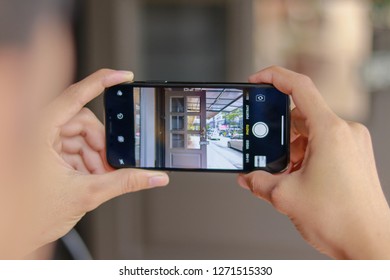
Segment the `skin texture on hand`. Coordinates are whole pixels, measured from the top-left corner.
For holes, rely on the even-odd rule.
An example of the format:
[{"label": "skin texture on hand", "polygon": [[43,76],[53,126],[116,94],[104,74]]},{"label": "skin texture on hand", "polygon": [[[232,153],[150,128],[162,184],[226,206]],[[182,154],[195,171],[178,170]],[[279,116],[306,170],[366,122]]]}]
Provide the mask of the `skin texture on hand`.
[{"label": "skin texture on hand", "polygon": [[[19,183],[25,187],[22,193],[24,200],[23,207],[24,213],[19,222],[20,226],[17,231],[21,233],[14,236],[14,240],[8,246],[8,252],[3,251],[1,257],[8,258],[18,258],[45,244],[55,241],[70,231],[84,215],[110,199],[127,193],[169,184],[169,178],[165,173],[135,169],[128,169],[114,170],[107,164],[105,153],[105,145],[104,128],[92,112],[84,108],[87,103],[102,93],[105,88],[124,82],[131,82],[133,78],[132,72],[117,71],[104,69],[93,74],[82,81],[70,87],[53,101],[43,112],[38,122],[39,128],[34,139],[24,167],[26,171]],[[17,247],[11,246],[18,242]]]},{"label": "skin texture on hand", "polygon": [[238,181],[241,186],[251,190],[254,195],[269,202],[279,211],[289,217],[306,241],[318,250],[334,258],[345,259],[390,259],[390,210],[383,193],[377,173],[369,130],[361,124],[345,121],[336,116],[327,105],[311,80],[307,77],[279,67],[270,67],[251,76],[249,81],[255,83],[267,83],[272,84],[281,91],[291,96],[296,106],[292,112],[291,129],[291,156],[289,169],[282,174],[273,175],[262,171],[239,175]]}]

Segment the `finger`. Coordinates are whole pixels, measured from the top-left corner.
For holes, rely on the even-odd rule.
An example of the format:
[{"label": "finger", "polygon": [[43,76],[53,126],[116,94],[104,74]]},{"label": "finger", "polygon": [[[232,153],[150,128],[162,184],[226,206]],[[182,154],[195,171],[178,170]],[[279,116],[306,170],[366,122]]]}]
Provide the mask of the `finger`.
[{"label": "finger", "polygon": [[103,166],[104,164],[104,170],[105,168],[106,172],[108,172],[116,170],[115,168],[114,168],[108,163],[106,150],[105,149],[99,153],[101,158],[102,158]]},{"label": "finger", "polygon": [[106,169],[105,169],[103,160],[101,157],[100,153],[91,148],[88,144],[83,137],[79,136],[68,138],[62,138],[62,152],[69,154],[79,154],[89,172],[93,174],[100,174],[105,173]]},{"label": "finger", "polygon": [[280,174],[274,175],[270,173],[263,171],[255,171],[248,174],[240,174],[239,177],[238,182],[241,186],[245,188],[249,188],[255,195],[271,203],[272,203],[272,193],[275,188],[278,184],[284,175],[285,174]]},{"label": "finger", "polygon": [[283,93],[291,95],[294,102],[308,122],[310,126],[317,127],[322,124],[320,121],[324,119],[324,115],[334,115],[311,80],[306,76],[294,72],[280,67],[273,66],[265,69],[253,75],[248,80],[253,83],[267,83],[272,84]]},{"label": "finger", "polygon": [[248,185],[245,178],[244,177],[245,174],[239,174],[237,177],[237,181],[239,185],[243,188],[247,190],[252,190],[248,187],[250,186]]},{"label": "finger", "polygon": [[122,169],[100,175],[94,175],[88,176],[88,181],[87,185],[88,191],[86,192],[93,195],[92,204],[87,207],[91,208],[86,210],[91,211],[103,203],[115,197],[128,193],[160,186],[166,186],[169,182],[169,178],[166,173],[135,169]]},{"label": "finger", "polygon": [[89,171],[85,165],[83,160],[79,154],[72,154],[63,153],[61,156],[65,162],[67,164],[73,169],[80,172],[89,174]]},{"label": "finger", "polygon": [[308,132],[304,116],[302,114],[299,110],[298,108],[294,108],[291,112],[291,120],[290,133],[290,137],[291,141],[293,141],[298,137],[302,135],[303,136],[308,137]]},{"label": "finger", "polygon": [[72,137],[78,135],[84,136],[86,142],[90,145],[92,149],[99,152],[105,150],[105,133],[104,126],[90,110],[84,107],[80,112],[80,113],[61,128],[61,136],[68,137]]},{"label": "finger", "polygon": [[89,102],[103,92],[105,88],[121,83],[133,81],[133,72],[117,71],[106,69],[98,71],[81,81],[70,87],[63,93],[51,104],[49,112],[50,119],[50,123],[57,127],[65,124],[72,118]]},{"label": "finger", "polygon": [[294,141],[290,144],[290,160],[294,165],[303,161],[305,154],[308,142],[308,140],[306,137],[300,136]]}]

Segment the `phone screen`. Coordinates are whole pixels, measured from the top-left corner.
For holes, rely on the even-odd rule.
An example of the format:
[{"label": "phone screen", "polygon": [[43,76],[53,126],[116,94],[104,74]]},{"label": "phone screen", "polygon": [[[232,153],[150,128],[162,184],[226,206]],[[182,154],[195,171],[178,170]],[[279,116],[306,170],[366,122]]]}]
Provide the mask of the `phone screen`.
[{"label": "phone screen", "polygon": [[[190,87],[176,85],[154,86],[139,85],[135,84],[121,85],[108,89],[105,94],[107,133],[107,158],[114,167],[133,167],[169,170],[201,170],[242,171],[250,169],[267,169],[272,162],[286,160],[288,149],[287,134],[288,98],[271,86],[237,86],[195,85]],[[286,163],[282,162],[276,169],[285,168]]]}]

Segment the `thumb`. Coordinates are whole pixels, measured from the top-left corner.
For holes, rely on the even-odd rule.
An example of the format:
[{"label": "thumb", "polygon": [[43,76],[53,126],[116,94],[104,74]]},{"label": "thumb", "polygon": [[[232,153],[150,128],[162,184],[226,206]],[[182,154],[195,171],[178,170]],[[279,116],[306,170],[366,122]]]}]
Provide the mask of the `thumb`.
[{"label": "thumb", "polygon": [[307,138],[309,134],[306,122],[306,119],[297,107],[295,107],[291,112],[291,132],[290,130],[291,135],[290,138],[293,139],[300,135],[301,135]]},{"label": "thumb", "polygon": [[169,177],[165,173],[138,169],[120,169],[101,175],[89,175],[87,186],[87,193],[93,197],[90,197],[91,204],[87,206],[89,212],[90,211],[98,207],[98,206],[111,199],[124,194],[141,190],[168,185],[169,181]]},{"label": "thumb", "polygon": [[283,174],[274,175],[270,173],[263,171],[255,171],[248,174],[240,174],[238,178],[238,182],[242,187],[250,189],[252,193],[261,198],[271,203],[272,203],[272,194],[274,190],[282,179]]}]

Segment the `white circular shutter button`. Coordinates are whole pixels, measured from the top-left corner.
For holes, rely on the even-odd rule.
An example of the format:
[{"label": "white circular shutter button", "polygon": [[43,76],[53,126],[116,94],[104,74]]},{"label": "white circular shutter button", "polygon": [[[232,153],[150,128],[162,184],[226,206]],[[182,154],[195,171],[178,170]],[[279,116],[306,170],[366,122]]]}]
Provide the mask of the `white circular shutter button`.
[{"label": "white circular shutter button", "polygon": [[252,128],[252,132],[256,137],[260,138],[264,138],[268,134],[269,130],[268,125],[263,122],[258,122],[254,124]]}]

